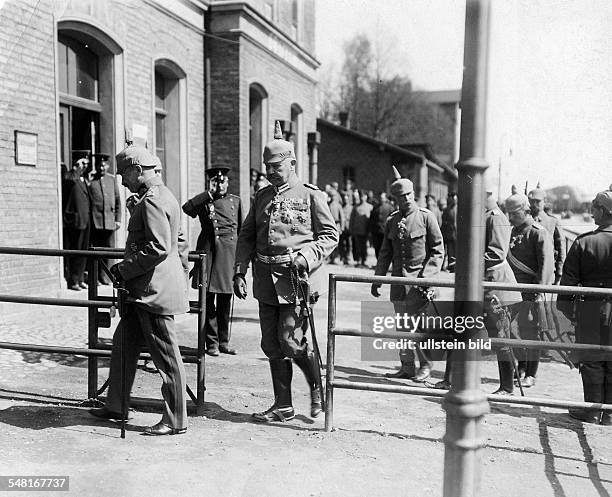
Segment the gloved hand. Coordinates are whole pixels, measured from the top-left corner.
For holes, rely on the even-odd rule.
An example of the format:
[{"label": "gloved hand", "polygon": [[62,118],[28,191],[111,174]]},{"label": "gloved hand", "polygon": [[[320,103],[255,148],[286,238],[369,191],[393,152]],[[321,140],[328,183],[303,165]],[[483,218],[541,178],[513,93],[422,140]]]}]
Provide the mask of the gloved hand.
[{"label": "gloved hand", "polygon": [[292,261],[290,266],[292,270],[296,271],[299,276],[303,276],[307,275],[308,271],[308,265],[306,260],[303,255],[299,254]]},{"label": "gloved hand", "polygon": [[552,284],[556,285],[560,285],[561,277],[561,275],[556,275],[555,278],[554,283]]},{"label": "gloved hand", "polygon": [[233,287],[234,293],[238,298],[242,299],[246,299],[247,295],[247,286],[245,278],[243,274],[235,274],[233,281]]},{"label": "gloved hand", "polygon": [[110,271],[110,272],[114,279],[116,284],[124,280],[119,270],[119,263],[118,263],[111,266]]},{"label": "gloved hand", "polygon": [[380,291],[379,291],[382,285],[383,284],[377,283],[373,283],[371,286],[371,295],[377,298],[381,296]]}]

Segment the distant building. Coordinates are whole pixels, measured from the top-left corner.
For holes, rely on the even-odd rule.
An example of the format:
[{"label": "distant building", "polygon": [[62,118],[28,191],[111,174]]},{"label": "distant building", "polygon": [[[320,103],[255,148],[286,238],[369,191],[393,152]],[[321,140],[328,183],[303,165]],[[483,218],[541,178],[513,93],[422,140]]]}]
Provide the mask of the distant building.
[{"label": "distant building", "polygon": [[423,206],[425,194],[431,193],[438,198],[445,197],[449,191],[456,189],[457,174],[455,170],[437,158],[428,145],[409,145],[399,146],[383,142],[368,136],[322,119],[317,119],[317,129],[320,134],[320,145],[318,151],[318,184],[322,186],[335,181],[343,185],[346,180],[351,180],[357,188],[379,192],[388,192],[393,179],[391,166],[395,165],[403,176],[412,180],[415,186],[415,196]]}]

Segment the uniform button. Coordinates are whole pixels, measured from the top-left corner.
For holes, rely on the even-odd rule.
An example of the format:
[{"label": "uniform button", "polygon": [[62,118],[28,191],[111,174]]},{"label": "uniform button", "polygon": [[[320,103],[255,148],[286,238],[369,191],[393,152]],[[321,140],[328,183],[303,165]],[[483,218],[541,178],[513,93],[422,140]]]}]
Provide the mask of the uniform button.
[{"label": "uniform button", "polygon": [[217,234],[216,239],[219,239],[221,237],[218,235]]},{"label": "uniform button", "polygon": [[273,229],[271,229],[270,232],[273,233],[276,231]]},{"label": "uniform button", "polygon": [[232,204],[231,209],[234,210],[234,206]]},{"label": "uniform button", "polygon": [[233,240],[234,239],[233,235],[231,238],[230,236],[230,240]]}]

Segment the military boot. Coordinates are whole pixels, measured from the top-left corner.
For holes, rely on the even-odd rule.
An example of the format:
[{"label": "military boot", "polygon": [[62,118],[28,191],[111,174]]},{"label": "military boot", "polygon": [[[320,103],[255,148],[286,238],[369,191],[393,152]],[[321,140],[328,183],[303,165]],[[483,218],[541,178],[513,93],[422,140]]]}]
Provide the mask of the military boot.
[{"label": "military boot", "polygon": [[390,378],[403,379],[409,379],[413,378],[416,374],[416,369],[414,361],[406,361],[402,359],[401,366],[397,372],[393,373],[388,373],[384,376]]},{"label": "military boot", "polygon": [[502,390],[507,393],[513,393],[514,385],[513,377],[514,375],[514,365],[508,360],[498,359],[498,366],[500,382],[500,388],[494,393],[498,394],[502,394]]},{"label": "military boot", "polygon": [[[581,371],[583,385],[584,399],[585,402],[596,403],[603,403],[604,385],[599,382],[600,378],[583,364]],[[568,410],[570,417],[586,423],[600,423],[602,416],[602,410],[583,408],[569,408]]]},{"label": "military boot", "polygon": [[320,383],[320,376],[319,365],[314,353],[309,349],[304,356],[294,359],[295,363],[301,369],[305,376],[310,389],[311,399],[311,409],[310,414],[313,419],[319,416],[322,411],[322,389]]},{"label": "military boot", "polygon": [[252,416],[256,421],[265,422],[279,421],[284,422],[295,418],[295,413],[292,404],[291,388],[292,374],[292,361],[285,359],[271,359],[269,360],[275,399],[274,403],[268,410],[258,413],[253,413]]}]

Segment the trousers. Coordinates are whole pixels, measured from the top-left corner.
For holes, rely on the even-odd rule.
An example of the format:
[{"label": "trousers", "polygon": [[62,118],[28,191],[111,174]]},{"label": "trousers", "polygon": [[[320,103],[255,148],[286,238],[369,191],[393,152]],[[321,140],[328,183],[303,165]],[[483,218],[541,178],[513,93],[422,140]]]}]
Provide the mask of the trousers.
[{"label": "trousers", "polygon": [[146,344],[150,352],[153,362],[162,378],[161,392],[164,402],[163,423],[177,429],[187,428],[186,391],[185,369],[180,353],[175,331],[174,316],[153,314],[141,307],[132,304],[128,306],[117,327],[113,337],[108,394],[106,407],[113,412],[121,412],[121,358],[120,349],[123,337],[125,337],[125,348],[123,352],[125,364],[126,406],[129,406],[129,399],[134,380],[139,355],[142,347]]},{"label": "trousers", "polygon": [[293,304],[270,305],[259,301],[259,313],[261,333],[261,348],[265,355],[271,360],[288,358],[293,359],[302,357],[307,354],[307,342],[305,334],[307,329],[306,318],[300,314],[300,307]]},{"label": "trousers", "polygon": [[206,296],[206,318],[205,329],[206,335],[205,340],[207,349],[222,347],[227,347],[230,339],[229,332],[229,328],[231,305],[232,294],[218,293],[208,292]]}]

